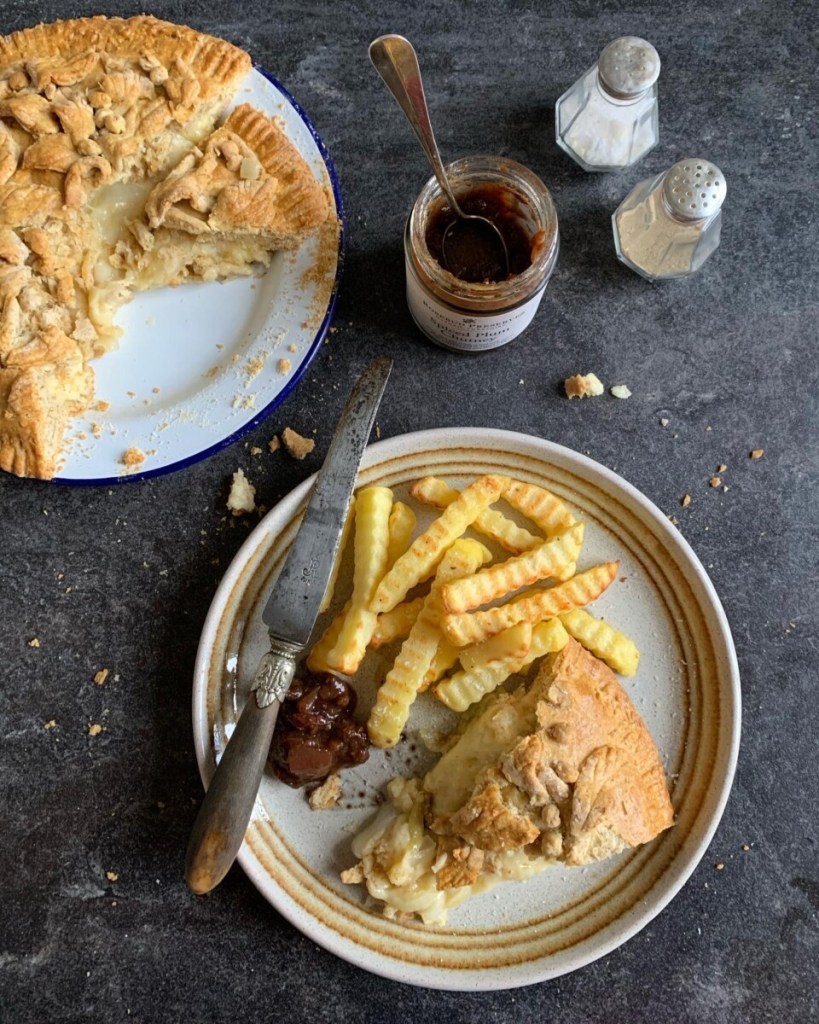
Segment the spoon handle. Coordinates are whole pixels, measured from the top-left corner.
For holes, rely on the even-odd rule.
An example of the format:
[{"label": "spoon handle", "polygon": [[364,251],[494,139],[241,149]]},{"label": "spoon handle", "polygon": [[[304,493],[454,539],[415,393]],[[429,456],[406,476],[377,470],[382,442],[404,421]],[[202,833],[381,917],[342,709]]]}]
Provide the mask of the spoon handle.
[{"label": "spoon handle", "polygon": [[417,55],[411,43],[401,35],[385,35],[376,39],[370,44],[369,53],[372,63],[397,101],[415,132],[431,164],[436,177],[454,210],[462,217],[460,208],[450,188],[435,139],[429,116]]}]

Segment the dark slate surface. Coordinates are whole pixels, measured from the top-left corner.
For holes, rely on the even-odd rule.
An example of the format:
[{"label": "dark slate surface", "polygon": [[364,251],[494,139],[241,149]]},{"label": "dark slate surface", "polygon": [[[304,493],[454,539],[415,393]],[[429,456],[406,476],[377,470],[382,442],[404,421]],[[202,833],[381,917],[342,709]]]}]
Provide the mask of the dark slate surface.
[{"label": "dark slate surface", "polygon": [[[296,393],[250,437],[191,469],[149,482],[112,488],[61,488],[4,476],[1,480],[0,607],[4,650],[0,704],[3,839],[0,845],[0,1019],[11,1022],[267,1020],[377,1022],[396,1019],[468,1021],[671,1022],[678,1024],[816,1020],[819,1013],[816,733],[817,433],[816,82],[817,26],[813,5],[752,0],[740,6],[647,3],[427,2],[413,11],[397,2],[238,4],[176,1],[153,4],[152,12],[231,38],[277,75],[309,112],[335,159],[346,202],[349,248],[337,327]],[[264,902],[238,868],[208,899],[193,899],[182,882],[183,851],[201,793],[191,738],[189,702],[196,644],[214,588],[249,527],[223,519],[227,480],[238,465],[249,471],[269,506],[320,465],[347,388],[368,358],[383,351],[395,357],[395,371],[378,421],[384,438],[420,428],[471,425],[503,427],[554,439],[615,468],[679,523],[715,582],[736,638],[745,701],[741,754],[732,796],[711,847],[682,893],[643,932],[599,962],[554,982],[497,994],[441,994],[383,981],[337,959],[298,933]],[[455,356],[429,344],[414,330],[404,304],[400,230],[428,169],[411,133],[367,61],[366,43],[386,30],[406,33],[419,48],[440,143],[447,159],[480,150],[514,156],[542,175],[554,193],[564,240],[558,268],[532,329],[509,347],[477,358]],[[621,175],[586,176],[553,142],[553,103],[608,40],[624,32],[647,36],[662,55],[660,145],[639,167]],[[716,160],[729,182],[722,246],[696,278],[658,288],[638,278],[613,259],[608,216],[633,183],[687,154]],[[589,370],[633,388],[630,401],[566,402],[558,387],[564,375]],[[318,436],[317,450],[303,463],[273,456],[251,460],[246,443],[262,445],[285,424]],[[64,3],[20,0],[4,9],[4,32],[67,13]],[[710,490],[707,478],[724,461],[729,492]],[[107,13],[137,13],[141,5],[112,2]],[[72,15],[99,11],[85,0],[71,4]],[[91,681],[102,666],[112,671],[103,688]],[[87,734],[91,721],[106,727],[95,739]]]}]

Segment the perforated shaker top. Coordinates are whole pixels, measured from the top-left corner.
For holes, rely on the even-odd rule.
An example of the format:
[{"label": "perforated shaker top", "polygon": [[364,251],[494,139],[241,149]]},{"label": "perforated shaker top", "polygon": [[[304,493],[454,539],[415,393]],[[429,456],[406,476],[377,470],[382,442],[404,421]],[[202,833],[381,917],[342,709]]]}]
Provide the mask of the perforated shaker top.
[{"label": "perforated shaker top", "polygon": [[654,46],[642,38],[625,35],[614,40],[604,48],[598,60],[598,72],[605,89],[617,97],[629,98],[640,94],[650,87],[657,81],[660,71],[660,58]]},{"label": "perforated shaker top", "polygon": [[679,216],[692,220],[704,219],[714,215],[721,207],[728,192],[724,176],[716,165],[703,159],[684,159],[672,166],[666,174],[663,184],[663,193],[672,210]]}]

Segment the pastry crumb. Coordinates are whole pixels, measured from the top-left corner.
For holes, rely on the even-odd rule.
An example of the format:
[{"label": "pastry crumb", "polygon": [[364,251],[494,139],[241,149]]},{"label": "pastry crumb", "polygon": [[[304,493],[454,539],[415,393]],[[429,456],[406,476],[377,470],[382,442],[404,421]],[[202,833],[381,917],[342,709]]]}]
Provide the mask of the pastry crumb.
[{"label": "pastry crumb", "polygon": [[268,442],[268,448],[271,453],[276,451],[281,448],[281,441],[277,436],[272,438]]},{"label": "pastry crumb", "polygon": [[32,648],[39,648],[41,645],[39,638],[35,637],[27,642],[27,645]]},{"label": "pastry crumb", "polygon": [[103,400],[99,400],[96,404],[95,409],[100,412],[106,412],[110,407],[110,402]]},{"label": "pastry crumb", "polygon": [[52,730],[52,729],[56,728],[57,722],[53,719],[45,723],[44,724],[43,728],[48,731]]},{"label": "pastry crumb", "polygon": [[666,427],[669,423],[669,419],[665,417],[661,417],[663,418],[660,418],[659,422],[662,427]]},{"label": "pastry crumb", "polygon": [[106,667],[97,672],[94,676],[94,683],[98,685],[104,685],[109,675],[109,671]]},{"label": "pastry crumb", "polygon": [[564,384],[565,393],[569,399],[599,396],[604,393],[604,386],[595,374],[591,373],[584,375],[575,375],[565,379]]},{"label": "pastry crumb", "polygon": [[123,454],[120,459],[120,463],[128,467],[133,467],[141,465],[145,461],[146,457],[145,453],[138,447],[129,447]]},{"label": "pastry crumb", "polygon": [[289,373],[292,367],[292,364],[290,360],[286,358],[283,358],[278,361],[277,365],[277,369],[280,374],[284,374]]},{"label": "pastry crumb", "polygon": [[712,488],[719,488],[722,484],[722,479],[718,476],[714,476],[710,478],[709,483]]},{"label": "pastry crumb", "polygon": [[227,507],[235,517],[255,511],[255,497],[256,489],[247,479],[241,468],[237,469],[233,474],[231,486],[227,501]]},{"label": "pastry crumb", "polygon": [[346,884],[362,884],[365,880],[365,876],[362,863],[360,863],[350,868],[343,870],[340,874],[340,880]]},{"label": "pastry crumb", "polygon": [[764,454],[764,448],[758,448],[753,450],[749,453],[749,457],[754,460],[760,459]]},{"label": "pastry crumb", "polygon": [[90,736],[95,737],[99,735],[103,730],[103,726],[98,723],[93,723],[89,725],[88,732]]},{"label": "pastry crumb", "polygon": [[287,452],[294,458],[298,460],[302,460],[313,451],[315,444],[315,440],[302,436],[287,426],[282,433],[281,438]]},{"label": "pastry crumb", "polygon": [[257,456],[262,453],[262,448],[256,446],[250,447],[250,452],[251,456]]},{"label": "pastry crumb", "polygon": [[722,463],[718,465],[717,469],[717,473],[724,473],[728,468],[727,464]]},{"label": "pastry crumb", "polygon": [[341,780],[339,774],[335,773],[328,776],[324,782],[309,793],[308,798],[309,807],[313,810],[322,810],[331,808],[337,805],[341,797]]},{"label": "pastry crumb", "polygon": [[119,877],[117,872],[109,870],[110,871],[106,871],[106,878],[110,881],[117,881]]},{"label": "pastry crumb", "polygon": [[609,391],[613,397],[620,399],[628,399],[633,394],[626,384],[612,386]]},{"label": "pastry crumb", "polygon": [[681,500],[681,505],[685,507],[689,505],[692,499],[690,494],[685,494]]}]

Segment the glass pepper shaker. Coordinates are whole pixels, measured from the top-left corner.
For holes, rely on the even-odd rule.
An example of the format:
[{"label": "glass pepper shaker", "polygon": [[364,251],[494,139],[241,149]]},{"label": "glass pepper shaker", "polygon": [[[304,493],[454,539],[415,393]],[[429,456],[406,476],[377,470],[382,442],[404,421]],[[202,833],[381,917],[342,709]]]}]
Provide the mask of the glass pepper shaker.
[{"label": "glass pepper shaker", "polygon": [[605,46],[598,60],[556,103],[556,142],[586,171],[611,171],[631,166],[656,146],[659,138],[657,83],[660,71],[660,58],[655,48],[647,41],[635,36],[623,36]]},{"label": "glass pepper shaker", "polygon": [[683,277],[697,271],[719,245],[721,225],[721,208],[727,193],[725,178],[717,166],[703,159],[684,159],[675,164],[666,172],[640,182],[621,203],[612,217],[615,247],[618,258],[638,274],[652,281]]}]

